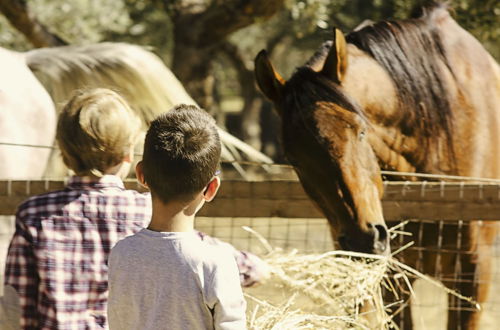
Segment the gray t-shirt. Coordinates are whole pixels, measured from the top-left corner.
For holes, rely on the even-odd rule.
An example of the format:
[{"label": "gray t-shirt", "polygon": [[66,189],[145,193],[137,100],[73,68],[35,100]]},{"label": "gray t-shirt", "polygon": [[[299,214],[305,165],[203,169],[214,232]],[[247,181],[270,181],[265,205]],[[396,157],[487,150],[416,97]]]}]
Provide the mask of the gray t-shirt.
[{"label": "gray t-shirt", "polygon": [[209,329],[246,329],[245,310],[246,306],[239,280],[239,274],[235,260],[230,251],[222,247],[206,244],[193,232],[158,232],[145,229],[118,242],[112,250],[109,259],[109,285],[108,318],[110,329],[122,330],[131,329],[147,330],[176,329],[202,330]]}]

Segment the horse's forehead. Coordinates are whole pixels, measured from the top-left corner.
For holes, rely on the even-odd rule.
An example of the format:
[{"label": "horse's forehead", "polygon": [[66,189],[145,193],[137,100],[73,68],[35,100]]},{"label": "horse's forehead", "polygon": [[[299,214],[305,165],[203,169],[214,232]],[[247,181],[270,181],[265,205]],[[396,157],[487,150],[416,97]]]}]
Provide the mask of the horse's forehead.
[{"label": "horse's forehead", "polygon": [[313,150],[323,150],[327,156],[328,162],[333,160],[338,161],[346,147],[350,142],[351,134],[348,133],[364,124],[364,120],[357,114],[343,108],[339,105],[332,102],[322,101],[318,101],[308,113],[308,115],[304,115],[299,112],[283,121],[285,137],[284,141],[287,155],[299,161],[303,158],[311,158]]},{"label": "horse's forehead", "polygon": [[330,104],[324,104],[318,107],[314,113],[313,117],[317,128],[317,135],[327,142],[331,149],[334,146],[337,151],[344,148],[342,146],[349,142],[349,137],[348,132],[354,129],[355,130],[363,124],[363,121],[359,115],[347,110],[336,104],[328,103]]}]

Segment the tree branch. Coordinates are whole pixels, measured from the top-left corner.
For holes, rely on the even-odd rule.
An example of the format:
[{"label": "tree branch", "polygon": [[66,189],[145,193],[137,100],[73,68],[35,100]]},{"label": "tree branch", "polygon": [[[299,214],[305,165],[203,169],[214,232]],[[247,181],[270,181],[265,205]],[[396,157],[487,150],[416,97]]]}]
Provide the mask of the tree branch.
[{"label": "tree branch", "polygon": [[254,95],[255,93],[254,75],[252,70],[245,65],[245,60],[239,50],[237,46],[227,41],[222,43],[218,49],[218,51],[226,56],[236,70],[238,77],[238,81],[240,82],[242,89],[242,93],[245,98]]},{"label": "tree branch", "polygon": [[194,99],[207,109],[211,108],[211,93],[213,89],[213,81],[210,77],[212,68],[211,66],[213,55],[217,52],[220,45],[229,35],[237,30],[250,25],[258,19],[267,18],[273,15],[282,7],[285,0],[215,0],[208,2],[204,0],[163,0],[165,9],[171,18],[174,26],[174,36],[175,44],[173,53],[172,70],[181,81]]},{"label": "tree branch", "polygon": [[0,0],[0,10],[13,26],[18,30],[36,47],[49,47],[65,45],[67,44],[65,41],[56,35],[48,31],[48,29],[39,22],[29,10],[25,0]]},{"label": "tree branch", "polygon": [[223,40],[232,33],[242,28],[253,24],[256,20],[270,17],[283,7],[284,0],[228,0],[226,1],[215,1],[204,11],[177,13],[174,18],[176,27],[190,27],[190,31],[195,31],[195,33],[183,33],[190,36],[188,42],[193,43],[200,47],[206,47]]}]

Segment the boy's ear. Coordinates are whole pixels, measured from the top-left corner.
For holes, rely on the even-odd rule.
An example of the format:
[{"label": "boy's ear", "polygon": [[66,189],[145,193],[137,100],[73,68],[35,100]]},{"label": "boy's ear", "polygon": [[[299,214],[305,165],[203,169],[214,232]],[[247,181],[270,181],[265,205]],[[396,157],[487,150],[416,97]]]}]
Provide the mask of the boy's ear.
[{"label": "boy's ear", "polygon": [[136,166],[135,169],[136,177],[140,184],[146,188],[149,188],[145,180],[144,174],[143,171],[143,165],[142,161],[139,161]]},{"label": "boy's ear", "polygon": [[134,147],[132,146],[129,151],[124,157],[123,161],[125,162],[132,163],[134,159]]},{"label": "boy's ear", "polygon": [[219,176],[215,176],[208,184],[203,194],[204,196],[204,201],[209,202],[213,200],[217,193],[221,183]]}]

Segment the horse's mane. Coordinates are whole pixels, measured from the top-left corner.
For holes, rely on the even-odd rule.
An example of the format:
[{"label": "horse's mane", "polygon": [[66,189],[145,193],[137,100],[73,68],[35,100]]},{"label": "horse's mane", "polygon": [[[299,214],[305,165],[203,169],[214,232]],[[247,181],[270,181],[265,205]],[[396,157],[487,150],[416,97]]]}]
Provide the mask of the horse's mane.
[{"label": "horse's mane", "polygon": [[[144,128],[148,127],[150,122],[161,113],[169,110],[172,106],[180,103],[191,104],[196,104],[173,73],[166,67],[159,57],[144,47],[123,43],[115,43],[108,42],[96,44],[34,49],[24,54],[26,63],[51,96],[58,110],[71,96],[75,89],[105,87],[118,91],[126,99],[142,120]],[[273,162],[270,158],[219,128],[222,144],[222,159],[232,161],[239,159],[243,156],[250,160],[268,163]],[[239,164],[232,164],[240,173],[244,173]]]},{"label": "horse's mane", "polygon": [[195,104],[194,100],[189,96],[173,74],[156,55],[141,47],[123,43],[101,43],[90,45],[35,49],[26,53],[26,63],[52,97],[58,109],[70,98],[74,90],[82,88],[107,87],[115,90],[122,94],[136,111],[146,125],[160,113],[166,111],[176,104],[181,103]]},{"label": "horse's mane", "polygon": [[434,10],[443,10],[439,7],[430,11],[426,11],[420,18],[401,21],[383,21],[348,34],[346,40],[372,56],[391,76],[397,89],[401,111],[402,128],[404,133],[409,134],[416,128],[426,137],[438,137],[443,130],[449,139],[451,135],[451,109],[448,99],[448,91],[443,80],[442,63],[449,67],[439,32],[432,19]]},{"label": "horse's mane", "polygon": [[296,106],[301,113],[306,114],[308,105],[312,104],[311,100],[317,101],[334,102],[338,104],[344,109],[355,113],[364,118],[365,114],[354,99],[353,99],[328,78],[322,75],[318,75],[307,65],[297,69],[291,79],[287,82],[286,87],[291,97],[284,99],[285,104],[296,104]]},{"label": "horse's mane", "polygon": [[[453,154],[452,137],[452,112],[448,97],[449,93],[443,78],[443,64],[454,75],[448,62],[436,21],[436,17],[444,13],[448,15],[445,5],[438,4],[423,9],[421,17],[398,21],[388,20],[368,25],[351,33],[346,36],[346,41],[356,46],[371,56],[386,70],[396,86],[400,110],[399,123],[403,133],[407,135],[417,135],[423,138],[422,142],[427,143],[445,135],[450,152]],[[323,60],[331,46],[331,41],[324,43],[318,51],[311,57],[305,66],[311,66]]]}]

